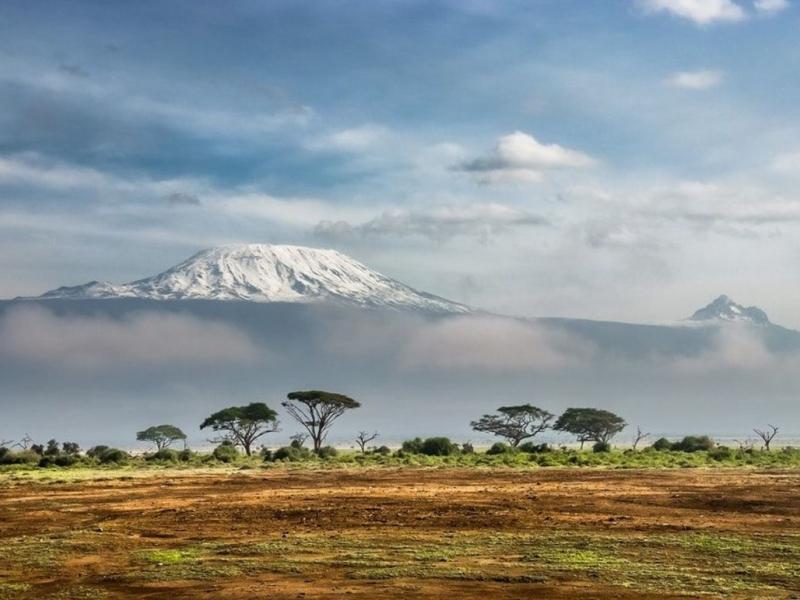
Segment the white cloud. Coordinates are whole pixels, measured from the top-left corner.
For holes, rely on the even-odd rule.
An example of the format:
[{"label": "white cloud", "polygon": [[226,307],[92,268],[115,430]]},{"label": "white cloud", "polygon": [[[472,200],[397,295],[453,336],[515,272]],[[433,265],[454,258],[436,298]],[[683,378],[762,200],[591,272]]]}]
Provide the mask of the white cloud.
[{"label": "white cloud", "polygon": [[747,15],[740,5],[731,0],[639,0],[640,5],[647,13],[667,13],[677,17],[689,20],[699,25],[707,25],[717,22],[735,22],[745,20]]},{"label": "white cloud", "polygon": [[318,150],[338,150],[348,152],[359,152],[369,149],[386,140],[389,136],[389,130],[382,126],[374,124],[366,124],[361,126],[337,131],[314,141],[308,147]]},{"label": "white cloud", "polygon": [[548,171],[561,168],[577,168],[595,166],[597,161],[585,153],[555,144],[543,144],[527,133],[517,131],[500,138],[494,150],[490,155],[464,163],[459,168],[464,171],[476,173],[482,182],[515,181],[540,181]]},{"label": "white cloud", "polygon": [[773,15],[783,11],[789,8],[790,4],[789,0],[754,0],[754,7],[758,13],[768,15]]},{"label": "white cloud", "polygon": [[784,175],[800,175],[800,152],[791,152],[787,153],[783,153],[775,156],[770,165],[771,170]]},{"label": "white cloud", "polygon": [[723,80],[723,76],[722,72],[715,70],[699,70],[695,71],[688,71],[678,72],[671,75],[666,79],[666,83],[671,86],[691,90],[707,90],[719,86]]},{"label": "white cloud", "polygon": [[461,235],[475,235],[483,239],[500,232],[514,228],[545,225],[548,221],[539,215],[511,206],[494,203],[482,204],[446,205],[420,210],[397,209],[387,210],[377,217],[358,225],[341,220],[325,220],[318,223],[314,230],[315,235],[325,238],[345,238],[355,234],[367,236],[411,236],[416,235],[438,240],[442,240]]}]

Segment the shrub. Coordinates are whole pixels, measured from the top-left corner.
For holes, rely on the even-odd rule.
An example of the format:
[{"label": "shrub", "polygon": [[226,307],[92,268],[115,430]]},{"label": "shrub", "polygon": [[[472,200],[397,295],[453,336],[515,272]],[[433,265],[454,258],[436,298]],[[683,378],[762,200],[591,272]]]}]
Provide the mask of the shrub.
[{"label": "shrub", "polygon": [[383,455],[388,455],[392,452],[390,448],[387,446],[383,445],[375,449],[373,453]]},{"label": "shrub", "polygon": [[549,445],[545,443],[539,444],[535,444],[531,441],[524,443],[518,447],[519,450],[526,453],[535,454],[548,452],[552,451]]},{"label": "shrub", "polygon": [[487,455],[495,455],[504,454],[512,451],[511,447],[507,444],[502,442],[495,442],[486,452]]},{"label": "shrub", "polygon": [[709,457],[714,460],[721,462],[729,460],[734,457],[734,453],[732,449],[728,447],[724,446],[720,446],[712,449],[708,453]]},{"label": "shrub", "polygon": [[11,451],[6,447],[0,447],[0,459],[1,459],[9,453]]},{"label": "shrub", "polygon": [[80,459],[77,455],[71,454],[65,454],[55,455],[49,454],[51,455],[46,455],[39,460],[38,466],[43,468],[55,466],[60,467],[68,467],[77,463]]},{"label": "shrub", "polygon": [[324,446],[319,449],[318,456],[323,459],[333,458],[338,455],[338,451],[335,447],[331,446]]},{"label": "shrub", "polygon": [[42,456],[30,450],[22,450],[17,452],[9,451],[0,458],[0,464],[6,465],[23,464],[37,464]]},{"label": "shrub", "polygon": [[278,448],[272,455],[272,460],[276,461],[283,460],[293,462],[308,460],[313,456],[310,450],[304,447],[290,446]]},{"label": "shrub", "polygon": [[657,451],[664,451],[671,450],[673,445],[667,438],[661,437],[652,444],[650,447]]},{"label": "shrub", "polygon": [[715,447],[715,442],[708,436],[686,436],[680,441],[672,445],[673,450],[688,452],[709,451]]},{"label": "shrub", "polygon": [[128,461],[130,457],[127,452],[114,448],[108,448],[99,455],[98,459],[101,464],[122,464]]},{"label": "shrub", "polygon": [[98,445],[89,449],[86,453],[90,458],[94,458],[99,459],[104,452],[110,448],[104,445]]},{"label": "shrub", "polygon": [[146,461],[153,461],[176,462],[179,460],[179,452],[173,449],[165,448],[159,450],[152,454],[146,456]]},{"label": "shrub", "polygon": [[178,459],[182,462],[187,462],[191,461],[194,457],[194,453],[190,449],[186,448],[178,452]]},{"label": "shrub", "polygon": [[458,446],[450,441],[450,439],[446,437],[432,437],[424,440],[421,447],[421,453],[428,456],[448,456],[458,452]]},{"label": "shrub", "polygon": [[592,448],[593,452],[598,453],[606,453],[611,451],[611,445],[607,442],[598,441],[594,444]]},{"label": "shrub", "polygon": [[423,440],[418,437],[411,440],[407,440],[403,442],[400,450],[405,453],[416,454],[421,454],[422,452]]},{"label": "shrub", "polygon": [[234,445],[230,442],[223,442],[213,450],[213,454],[214,458],[219,461],[225,463],[230,463],[235,461],[239,457],[239,453]]},{"label": "shrub", "polygon": [[270,449],[266,447],[262,447],[259,453],[262,459],[267,462],[273,460],[273,453]]},{"label": "shrub", "polygon": [[474,454],[474,446],[469,442],[467,442],[461,445],[461,452],[464,454]]}]

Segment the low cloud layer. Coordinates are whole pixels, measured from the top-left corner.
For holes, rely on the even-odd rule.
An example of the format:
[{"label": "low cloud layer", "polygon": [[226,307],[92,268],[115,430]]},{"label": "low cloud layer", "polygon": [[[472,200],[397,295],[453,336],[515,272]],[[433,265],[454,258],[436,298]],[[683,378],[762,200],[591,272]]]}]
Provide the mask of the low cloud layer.
[{"label": "low cloud layer", "polygon": [[250,364],[265,356],[265,349],[257,347],[244,333],[225,323],[203,320],[187,315],[155,313],[133,313],[121,319],[114,319],[107,317],[59,316],[41,307],[19,307],[4,314],[0,320],[0,360],[13,363],[39,365],[44,368],[84,371],[182,367],[242,364]]}]

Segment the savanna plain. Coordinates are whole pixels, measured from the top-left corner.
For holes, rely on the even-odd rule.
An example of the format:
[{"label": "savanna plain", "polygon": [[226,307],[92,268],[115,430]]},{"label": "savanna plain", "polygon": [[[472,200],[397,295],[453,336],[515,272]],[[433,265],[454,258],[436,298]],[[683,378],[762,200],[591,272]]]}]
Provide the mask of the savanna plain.
[{"label": "savanna plain", "polygon": [[767,461],[717,466],[677,452],[657,468],[640,466],[615,451],[600,465],[575,466],[593,455],[574,452],[566,465],[542,466],[536,462],[431,460],[400,464],[395,462],[317,461],[306,464],[244,464],[56,469],[6,469],[0,475],[0,599],[145,598],[351,598],[593,598],[800,598],[800,472],[794,464],[783,465],[778,451]]}]

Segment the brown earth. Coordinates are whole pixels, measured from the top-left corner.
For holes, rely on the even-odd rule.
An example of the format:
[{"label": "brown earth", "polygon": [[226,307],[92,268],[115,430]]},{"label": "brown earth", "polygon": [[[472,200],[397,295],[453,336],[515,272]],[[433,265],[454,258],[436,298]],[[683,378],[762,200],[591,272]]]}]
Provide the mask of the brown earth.
[{"label": "brown earth", "polygon": [[0,598],[192,598],[271,599],[480,598],[484,599],[729,598],[800,598],[800,472],[725,470],[638,471],[384,468],[317,471],[281,469],[232,473],[179,471],[71,482],[0,481]]}]

